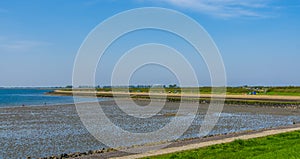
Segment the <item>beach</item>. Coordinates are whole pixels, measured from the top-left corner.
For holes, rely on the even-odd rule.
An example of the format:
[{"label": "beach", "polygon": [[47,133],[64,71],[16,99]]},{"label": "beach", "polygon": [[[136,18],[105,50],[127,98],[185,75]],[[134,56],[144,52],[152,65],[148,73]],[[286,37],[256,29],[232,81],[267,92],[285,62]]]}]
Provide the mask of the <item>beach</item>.
[{"label": "beach", "polygon": [[[0,158],[24,158],[28,156],[35,158],[64,154],[70,154],[76,152],[87,152],[91,150],[100,150],[107,147],[103,144],[95,139],[85,128],[78,115],[74,104],[64,104],[63,105],[31,106],[4,108],[0,108],[0,121],[1,125],[0,134]],[[290,126],[300,122],[300,109],[296,108],[288,108],[264,106],[244,105],[225,105],[218,122],[209,135],[229,134],[250,131],[254,131],[271,128],[275,128],[285,126]],[[144,132],[158,130],[163,125],[169,122],[174,116],[169,114],[176,113],[179,102],[167,102],[159,114],[149,119],[142,122],[138,119],[126,118],[120,116],[120,112],[116,111],[117,106],[114,101],[101,101],[100,103],[103,110],[105,110],[107,115],[111,117],[112,121],[122,128],[132,132]],[[177,140],[184,140],[196,138],[204,116],[209,104],[200,104],[197,115],[190,128]],[[151,144],[153,141],[145,139],[144,141],[133,143],[124,143],[120,142],[119,146],[114,148],[124,148],[145,143]],[[194,105],[184,101],[183,107],[188,111]],[[135,102],[140,105],[146,105],[150,102],[146,100],[136,100]],[[190,118],[189,114],[180,114],[180,119],[184,120]],[[104,123],[100,129],[109,128]],[[123,102],[125,105],[129,101],[124,98]],[[109,138],[115,135],[113,131],[110,136],[106,136]],[[94,103],[87,103],[88,104],[98,106]],[[161,104],[158,100],[156,104]],[[171,131],[169,135],[173,135]],[[163,143],[168,141],[160,141]]]}]

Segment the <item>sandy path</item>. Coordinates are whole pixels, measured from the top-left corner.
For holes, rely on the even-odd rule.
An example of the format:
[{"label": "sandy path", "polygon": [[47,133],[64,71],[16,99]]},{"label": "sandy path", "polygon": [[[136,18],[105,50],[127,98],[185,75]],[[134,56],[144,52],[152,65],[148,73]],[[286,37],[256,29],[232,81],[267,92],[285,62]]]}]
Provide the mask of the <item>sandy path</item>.
[{"label": "sandy path", "polygon": [[116,157],[113,159],[131,159],[147,157],[154,156],[182,151],[195,149],[199,148],[213,145],[218,144],[233,142],[233,141],[238,139],[242,139],[246,140],[247,139],[263,137],[267,136],[272,135],[289,132],[300,130],[300,126],[298,126],[294,128],[289,128],[273,130],[268,130],[252,134],[241,135],[239,136],[226,138],[218,140],[209,141],[198,143],[186,145],[179,147],[174,147],[162,149],[154,151],[150,151],[142,154],[138,154],[120,157]]}]

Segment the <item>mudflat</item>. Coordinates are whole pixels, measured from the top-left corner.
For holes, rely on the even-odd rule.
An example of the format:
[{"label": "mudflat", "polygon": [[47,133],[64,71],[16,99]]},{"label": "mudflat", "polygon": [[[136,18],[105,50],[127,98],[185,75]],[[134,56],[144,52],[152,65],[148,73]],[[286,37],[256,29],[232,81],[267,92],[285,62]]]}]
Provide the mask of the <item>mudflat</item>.
[{"label": "mudflat", "polygon": [[[22,158],[29,156],[36,158],[66,153],[67,154],[77,152],[87,152],[90,150],[96,150],[108,147],[95,139],[86,129],[80,120],[74,104],[68,104],[66,105],[40,106],[24,107],[0,108],[0,158]],[[256,131],[271,128],[276,128],[284,126],[290,126],[296,123],[300,123],[300,109],[282,108],[267,106],[225,105],[218,122],[209,135],[228,134],[255,130]],[[116,108],[118,107],[114,101],[105,101],[100,103],[102,108],[116,125],[128,131],[146,133],[144,132],[158,130],[163,125],[169,122],[175,116],[171,114],[176,114],[179,103],[173,102],[166,102],[164,108],[155,116],[142,122],[138,119],[131,118],[125,119],[129,116],[125,116]],[[201,122],[208,108],[208,104],[199,104],[198,114],[190,127],[179,139],[180,141],[197,138]],[[124,148],[145,143],[152,143],[152,141],[146,139],[138,143],[120,143],[119,147]],[[142,106],[145,106],[150,102],[146,100],[137,100],[136,103]],[[182,105],[187,111],[194,105],[187,102]],[[189,114],[179,114],[182,119],[190,118]],[[121,102],[128,107],[130,107],[127,100]],[[106,138],[110,138],[117,134],[112,133]],[[105,129],[105,123],[100,129]],[[98,106],[94,103],[88,103],[88,104]],[[156,104],[161,104],[158,100]],[[162,143],[169,141],[161,141]]]}]

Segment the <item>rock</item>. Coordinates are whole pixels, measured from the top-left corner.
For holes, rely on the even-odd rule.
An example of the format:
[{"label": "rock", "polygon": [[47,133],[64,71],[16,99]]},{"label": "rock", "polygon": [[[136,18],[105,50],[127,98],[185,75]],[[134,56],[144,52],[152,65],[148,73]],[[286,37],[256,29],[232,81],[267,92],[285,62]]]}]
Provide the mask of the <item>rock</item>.
[{"label": "rock", "polygon": [[108,148],[106,152],[110,152],[114,150],[113,148]]},{"label": "rock", "polygon": [[60,155],[64,158],[70,157],[68,155],[68,154],[65,153]]},{"label": "rock", "polygon": [[72,157],[79,157],[80,156],[80,152],[77,152],[73,154]]},{"label": "rock", "polygon": [[90,150],[89,149],[88,154],[94,154],[94,151]]}]

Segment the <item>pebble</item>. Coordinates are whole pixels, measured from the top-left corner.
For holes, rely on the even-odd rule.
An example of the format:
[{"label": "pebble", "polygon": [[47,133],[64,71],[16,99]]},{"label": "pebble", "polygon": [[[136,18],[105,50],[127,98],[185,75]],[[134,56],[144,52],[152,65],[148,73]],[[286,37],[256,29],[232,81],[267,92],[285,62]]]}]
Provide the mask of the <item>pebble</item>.
[{"label": "pebble", "polygon": [[[101,153],[114,151],[114,149],[112,148],[107,148],[109,149],[102,148],[104,149],[96,150],[90,150],[86,152],[78,152],[67,154],[66,153],[55,156],[52,156],[40,158],[38,159],[60,159],[71,158],[83,156],[95,154],[97,154]],[[31,157],[27,157],[27,159],[31,159]]]}]

